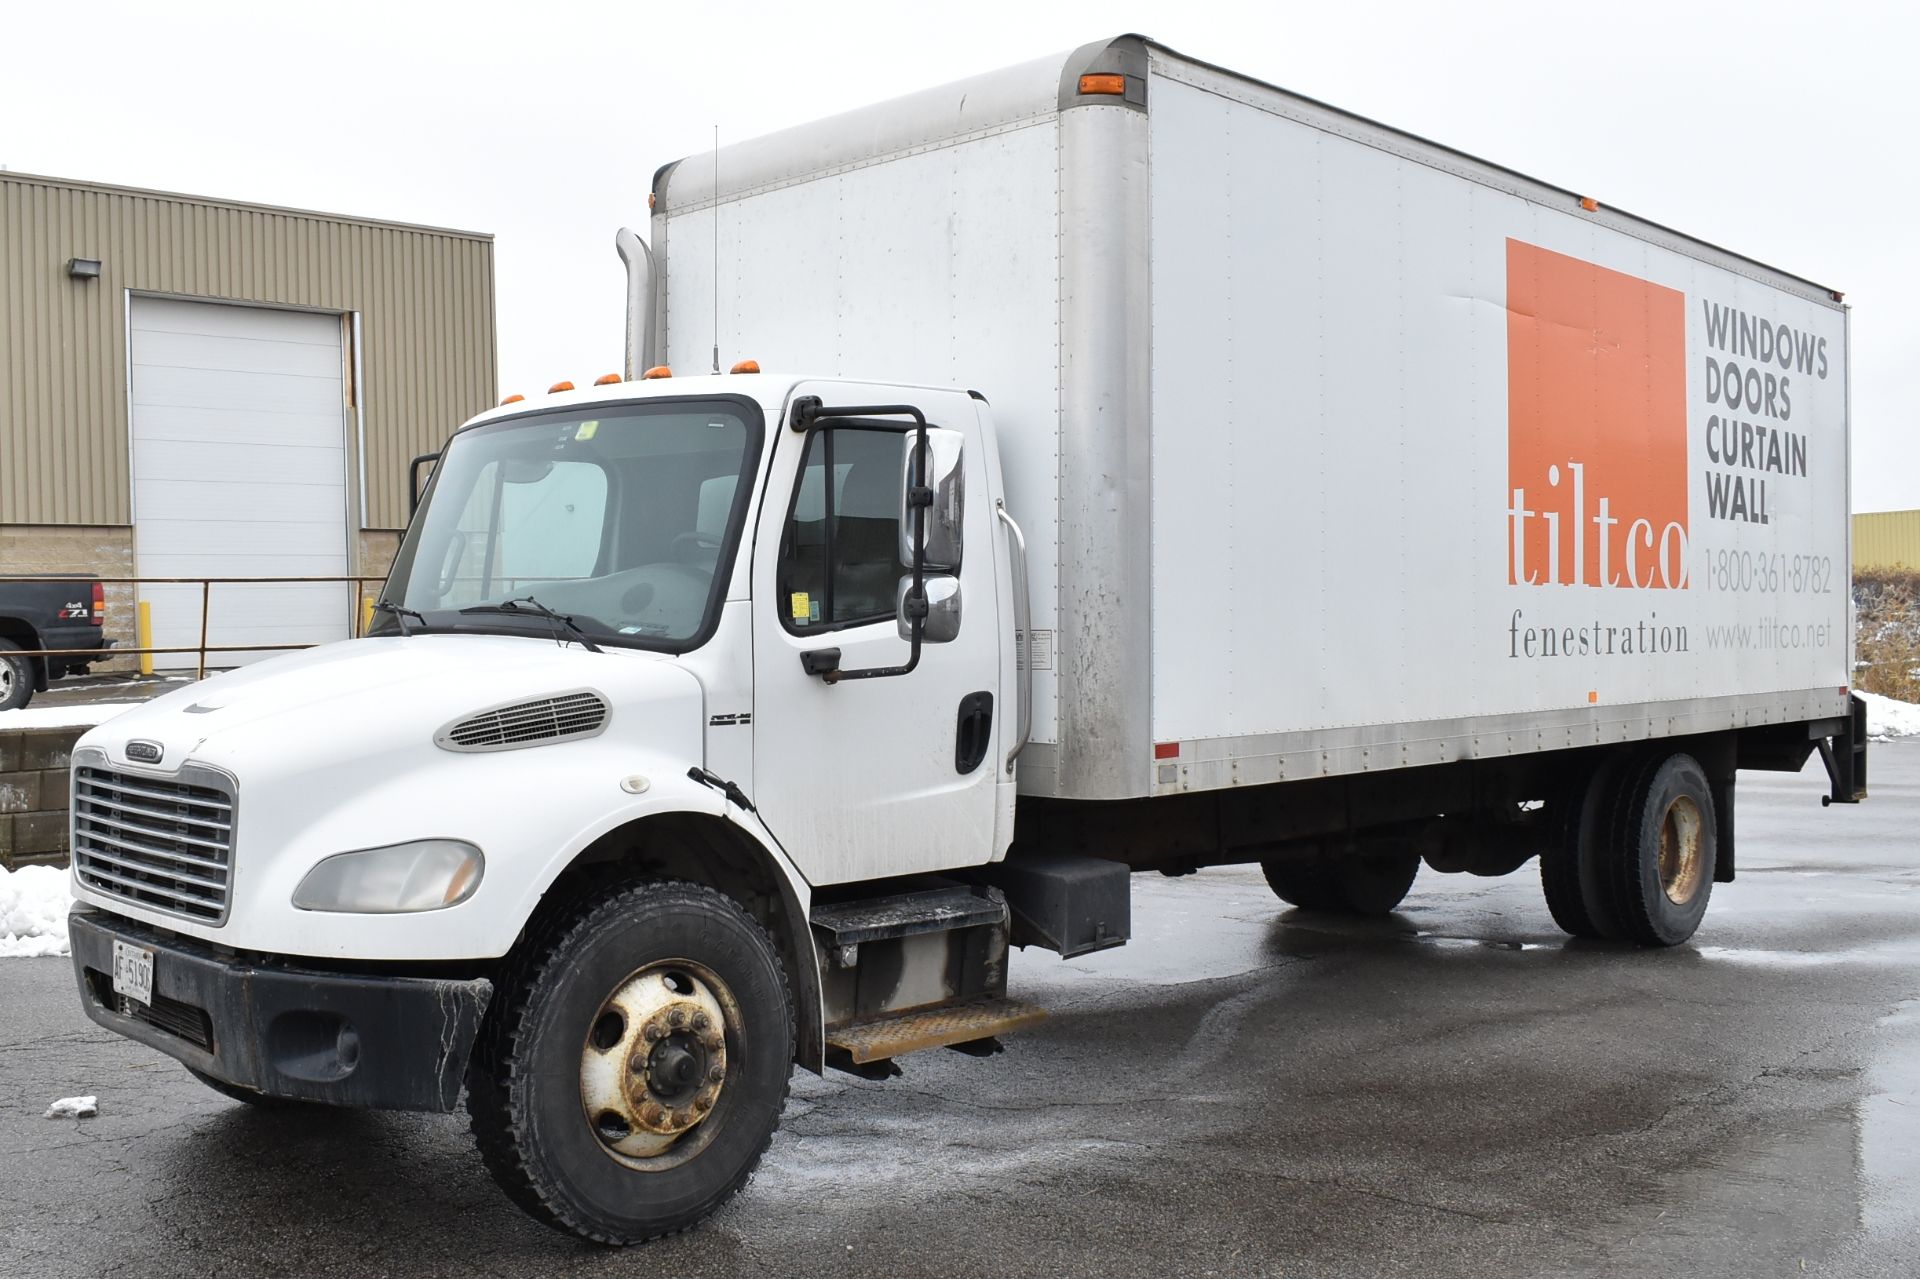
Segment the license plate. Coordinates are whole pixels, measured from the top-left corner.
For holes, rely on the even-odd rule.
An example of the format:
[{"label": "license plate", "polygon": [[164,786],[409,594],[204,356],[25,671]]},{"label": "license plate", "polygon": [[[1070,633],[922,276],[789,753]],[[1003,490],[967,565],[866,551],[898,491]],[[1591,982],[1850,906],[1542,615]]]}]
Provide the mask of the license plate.
[{"label": "license plate", "polygon": [[115,993],[130,997],[145,1005],[151,1005],[153,983],[154,951],[116,940],[113,943],[113,962],[112,987]]}]

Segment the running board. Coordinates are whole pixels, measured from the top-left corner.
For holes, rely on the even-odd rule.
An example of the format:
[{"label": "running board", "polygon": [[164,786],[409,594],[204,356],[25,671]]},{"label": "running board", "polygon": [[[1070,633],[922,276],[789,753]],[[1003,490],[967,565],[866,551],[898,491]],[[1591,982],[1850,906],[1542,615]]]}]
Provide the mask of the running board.
[{"label": "running board", "polygon": [[977,1042],[1031,1026],[1048,1016],[1045,1010],[1036,1005],[1009,998],[995,998],[917,1011],[827,1030],[827,1046],[845,1053],[853,1064],[862,1065],[879,1062],[908,1053]]}]

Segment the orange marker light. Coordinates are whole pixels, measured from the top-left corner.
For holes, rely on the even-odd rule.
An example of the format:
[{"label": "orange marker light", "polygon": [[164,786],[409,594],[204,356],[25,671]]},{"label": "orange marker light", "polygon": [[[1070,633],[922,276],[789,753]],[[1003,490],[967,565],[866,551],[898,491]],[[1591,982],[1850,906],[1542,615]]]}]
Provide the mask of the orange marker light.
[{"label": "orange marker light", "polygon": [[650,380],[669,378],[673,376],[669,366],[662,365],[651,367],[644,372],[643,379]]},{"label": "orange marker light", "polygon": [[648,205],[650,212],[656,208],[656,193],[650,192],[648,196]]},{"label": "orange marker light", "polygon": [[549,394],[575,390],[574,384],[570,381],[563,380],[553,384],[549,389]]},{"label": "orange marker light", "polygon": [[1079,93],[1085,95],[1107,95],[1124,96],[1126,89],[1124,74],[1083,74],[1079,80]]},{"label": "orange marker light", "polygon": [[515,393],[504,397],[500,402],[501,406],[524,401],[525,397],[521,394]]},{"label": "orange marker light", "polygon": [[1599,206],[1596,199],[1589,197],[1581,197],[1579,201],[1580,208],[1588,212],[1597,212]]},{"label": "orange marker light", "polygon": [[1598,697],[1597,690],[1590,690],[1588,697],[1589,704],[1597,704]]},{"label": "orange marker light", "polygon": [[602,386],[616,384],[620,383],[623,379],[621,375],[616,373],[608,373],[597,378],[594,384],[596,386]]},{"label": "orange marker light", "polygon": [[746,359],[735,363],[729,371],[733,374],[757,374],[761,372],[758,362],[752,359]]}]

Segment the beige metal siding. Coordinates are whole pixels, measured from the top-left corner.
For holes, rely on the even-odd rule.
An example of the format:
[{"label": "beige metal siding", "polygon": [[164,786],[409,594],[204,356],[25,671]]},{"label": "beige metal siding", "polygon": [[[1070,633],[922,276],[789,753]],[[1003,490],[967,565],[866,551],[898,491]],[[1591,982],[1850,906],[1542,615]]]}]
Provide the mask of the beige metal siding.
[{"label": "beige metal siding", "polygon": [[[436,448],[458,422],[493,403],[496,395],[493,257],[489,236],[0,173],[0,523],[123,525],[129,522],[126,296],[128,291],[361,314],[361,363],[367,385],[350,393],[365,408],[366,528],[396,528],[406,521],[406,462]],[[91,282],[69,279],[66,264],[73,257],[100,259],[101,277]]]},{"label": "beige metal siding", "polygon": [[1920,572],[1920,509],[1913,510],[1853,515],[1853,567],[1857,570],[1899,568]]}]

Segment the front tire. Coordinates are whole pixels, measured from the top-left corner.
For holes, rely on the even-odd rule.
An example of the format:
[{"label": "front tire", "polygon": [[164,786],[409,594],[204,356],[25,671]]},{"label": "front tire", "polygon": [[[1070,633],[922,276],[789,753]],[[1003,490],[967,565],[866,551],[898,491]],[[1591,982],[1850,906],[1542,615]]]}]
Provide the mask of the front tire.
[{"label": "front tire", "polygon": [[469,1112],[483,1162],[508,1195],[532,1215],[558,1229],[606,1244],[629,1244],[684,1230],[716,1210],[751,1178],[779,1123],[794,1055],[792,1002],[777,949],[765,930],[728,897],[699,885],[661,882],[633,884],[577,907],[529,940],[503,972],[468,1071]]}]

